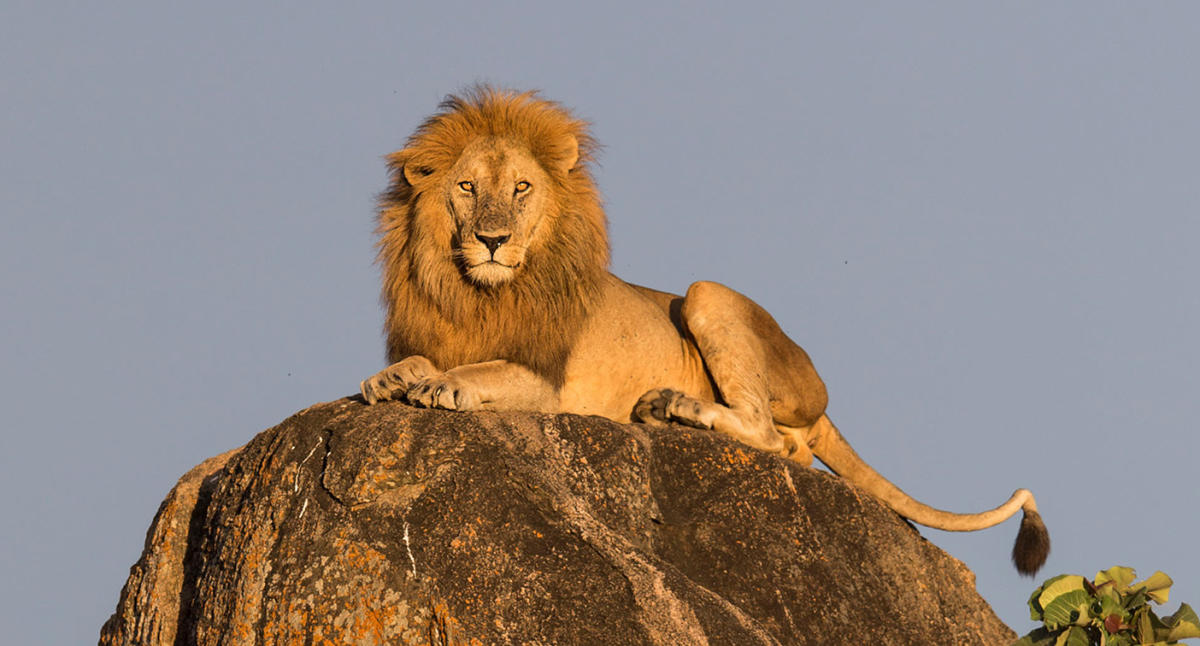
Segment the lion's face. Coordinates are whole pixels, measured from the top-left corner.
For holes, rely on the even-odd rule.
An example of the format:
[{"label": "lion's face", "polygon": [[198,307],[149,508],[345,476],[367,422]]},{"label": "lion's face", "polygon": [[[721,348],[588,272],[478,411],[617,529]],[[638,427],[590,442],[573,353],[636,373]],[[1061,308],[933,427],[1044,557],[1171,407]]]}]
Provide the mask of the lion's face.
[{"label": "lion's face", "polygon": [[454,239],[455,253],[467,278],[478,285],[492,287],[509,282],[518,274],[531,247],[536,245],[540,226],[546,218],[553,217],[553,189],[548,174],[526,149],[503,139],[484,138],[469,145],[447,175],[444,187],[446,204],[456,229]]}]

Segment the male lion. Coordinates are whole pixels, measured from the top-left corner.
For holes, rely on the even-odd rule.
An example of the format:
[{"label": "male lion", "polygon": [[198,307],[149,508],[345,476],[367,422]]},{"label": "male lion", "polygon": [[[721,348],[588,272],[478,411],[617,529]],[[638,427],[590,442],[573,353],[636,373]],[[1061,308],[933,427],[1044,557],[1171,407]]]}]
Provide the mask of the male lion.
[{"label": "male lion", "polygon": [[980,514],[956,514],[931,508],[911,498],[861,460],[825,415],[827,392],[804,350],[790,340],[766,311],[746,297],[716,282],[695,282],[683,297],[630,284],[610,274],[605,217],[588,167],[595,145],[584,122],[534,93],[515,93],[482,87],[442,102],[439,112],[424,122],[400,151],[388,156],[392,182],[381,198],[379,260],[382,266],[388,353],[392,365],[360,384],[367,403],[399,398],[419,406],[457,410],[514,409],[599,415],[622,422],[677,423],[724,432],[751,446],[809,465],[814,454],[834,471],[884,501],[902,516],[927,526],[950,531],[976,530],[998,524],[1022,509],[1025,513],[1012,555],[1018,571],[1032,576],[1045,561],[1050,541],[1030,490],[1018,489],[1004,505]]}]

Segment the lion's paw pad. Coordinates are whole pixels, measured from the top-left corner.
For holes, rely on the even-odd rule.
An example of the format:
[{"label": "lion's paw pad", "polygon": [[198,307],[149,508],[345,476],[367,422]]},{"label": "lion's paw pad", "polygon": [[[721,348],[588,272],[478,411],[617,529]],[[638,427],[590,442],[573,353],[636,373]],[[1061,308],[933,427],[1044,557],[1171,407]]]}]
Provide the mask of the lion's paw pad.
[{"label": "lion's paw pad", "polygon": [[673,420],[669,410],[672,404],[679,399],[684,397],[681,393],[668,389],[656,389],[648,392],[641,397],[634,408],[634,418],[643,423],[654,425],[665,425]]}]

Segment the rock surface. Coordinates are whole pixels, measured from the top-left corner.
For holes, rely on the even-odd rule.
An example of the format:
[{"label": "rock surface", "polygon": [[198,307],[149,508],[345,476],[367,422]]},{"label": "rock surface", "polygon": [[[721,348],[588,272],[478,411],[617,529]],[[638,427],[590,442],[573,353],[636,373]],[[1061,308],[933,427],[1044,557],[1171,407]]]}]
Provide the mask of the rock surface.
[{"label": "rock surface", "polygon": [[891,511],[835,476],[772,457],[711,432],[619,424],[593,417],[418,410],[395,402],[368,407],[353,398],[314,406],[260,434],[244,447],[212,459],[189,471],[162,504],[113,615],[102,629],[100,644],[368,644],[1006,644],[1016,638],[976,593],[969,570],[931,544]]}]

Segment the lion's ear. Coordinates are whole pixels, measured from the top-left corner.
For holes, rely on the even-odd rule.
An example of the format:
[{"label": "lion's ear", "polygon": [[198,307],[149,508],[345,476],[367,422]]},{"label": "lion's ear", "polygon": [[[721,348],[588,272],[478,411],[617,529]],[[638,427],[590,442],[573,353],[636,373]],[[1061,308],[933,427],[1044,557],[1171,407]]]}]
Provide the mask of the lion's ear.
[{"label": "lion's ear", "polygon": [[558,169],[565,175],[574,169],[579,160],[579,147],[577,139],[572,134],[565,134],[559,143],[556,156],[558,161]]},{"label": "lion's ear", "polygon": [[422,164],[412,150],[406,149],[387,155],[388,166],[392,169],[394,176],[398,179],[402,177],[407,183],[415,187],[420,185],[426,178],[433,174],[433,170],[426,164]]},{"label": "lion's ear", "polygon": [[433,173],[432,169],[428,167],[413,163],[407,163],[403,168],[404,176],[409,183],[414,186],[418,186]]}]

